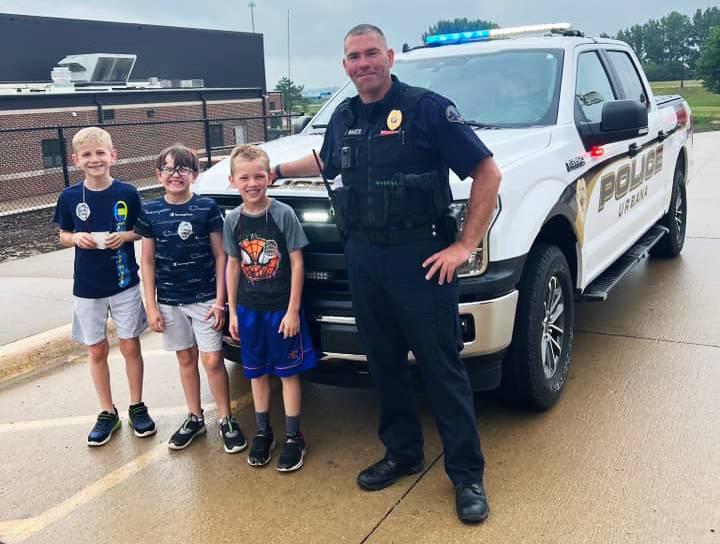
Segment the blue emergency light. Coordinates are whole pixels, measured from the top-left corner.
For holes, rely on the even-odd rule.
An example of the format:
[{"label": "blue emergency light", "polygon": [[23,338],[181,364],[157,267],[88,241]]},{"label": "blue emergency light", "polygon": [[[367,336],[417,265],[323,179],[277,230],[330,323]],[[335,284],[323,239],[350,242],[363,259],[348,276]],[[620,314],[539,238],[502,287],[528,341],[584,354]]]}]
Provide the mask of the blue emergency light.
[{"label": "blue emergency light", "polygon": [[571,28],[570,23],[556,23],[552,24],[536,25],[477,30],[427,36],[424,43],[429,46],[447,45],[489,40],[494,38],[509,37],[515,35],[554,31],[563,31]]}]

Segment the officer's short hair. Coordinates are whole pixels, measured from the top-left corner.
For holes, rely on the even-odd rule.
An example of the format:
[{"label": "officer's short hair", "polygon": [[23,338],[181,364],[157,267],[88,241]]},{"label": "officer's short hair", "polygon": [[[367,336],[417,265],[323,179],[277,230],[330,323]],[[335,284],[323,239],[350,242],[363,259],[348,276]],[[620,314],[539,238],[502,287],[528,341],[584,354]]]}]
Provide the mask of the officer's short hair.
[{"label": "officer's short hair", "polygon": [[260,160],[264,162],[268,173],[270,172],[270,160],[268,154],[261,148],[255,145],[249,144],[244,144],[235,147],[231,153],[230,158],[230,167],[231,175],[234,175],[234,167],[236,162],[249,162],[257,160]]},{"label": "officer's short hair", "polygon": [[387,48],[387,41],[385,36],[382,30],[378,27],[374,25],[370,24],[360,24],[351,28],[346,34],[344,39],[344,43],[351,36],[365,35],[370,33],[374,33],[378,34],[381,38],[384,46]]}]

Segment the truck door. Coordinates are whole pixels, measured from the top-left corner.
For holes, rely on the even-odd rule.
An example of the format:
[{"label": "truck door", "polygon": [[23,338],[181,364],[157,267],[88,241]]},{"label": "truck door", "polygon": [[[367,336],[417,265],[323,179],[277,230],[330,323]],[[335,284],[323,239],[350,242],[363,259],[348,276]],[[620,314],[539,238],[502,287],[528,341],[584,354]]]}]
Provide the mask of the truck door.
[{"label": "truck door", "polygon": [[[578,192],[583,192],[586,205],[581,248],[582,254],[582,283],[580,287],[584,287],[604,270],[604,262],[609,255],[617,252],[617,246],[620,235],[617,214],[600,195],[601,181],[614,172],[621,163],[626,160],[629,142],[617,142],[606,145],[601,149],[588,154],[587,167],[583,177],[578,182]],[[601,51],[596,48],[580,51],[577,58],[575,94],[575,123],[600,123],[602,116],[603,105],[619,98],[620,92],[608,71],[607,59],[601,55]]]},{"label": "truck door", "polygon": [[[641,136],[631,143],[633,147],[629,158],[631,162],[631,178],[626,192],[622,190],[623,195],[616,195],[618,220],[622,226],[622,230],[630,239],[637,239],[659,218],[663,211],[671,190],[672,178],[674,166],[670,153],[666,153],[660,114],[655,103],[648,98],[652,95],[646,88],[637,68],[637,62],[627,50],[617,50],[609,49],[604,52],[608,59],[612,74],[616,79],[623,98],[639,101],[648,109],[648,133]],[[616,188],[623,186],[616,181]]]}]

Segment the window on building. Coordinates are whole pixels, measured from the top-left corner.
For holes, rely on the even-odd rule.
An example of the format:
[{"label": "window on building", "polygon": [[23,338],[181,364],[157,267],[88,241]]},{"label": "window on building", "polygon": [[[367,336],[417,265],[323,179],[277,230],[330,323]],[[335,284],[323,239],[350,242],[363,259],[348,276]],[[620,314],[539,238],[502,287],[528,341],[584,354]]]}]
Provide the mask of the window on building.
[{"label": "window on building", "polygon": [[222,147],[224,146],[223,124],[210,124],[209,127],[210,136],[210,140],[209,144],[211,148]]},{"label": "window on building", "polygon": [[56,139],[44,139],[41,143],[43,163],[43,168],[50,168],[62,166],[61,144],[59,139],[55,138]]},{"label": "window on building", "polygon": [[276,110],[276,105],[275,101],[270,101],[269,104],[269,109],[272,111]]},{"label": "window on building", "polygon": [[114,120],[115,118],[115,111],[113,110],[103,109],[102,113],[103,121]]}]

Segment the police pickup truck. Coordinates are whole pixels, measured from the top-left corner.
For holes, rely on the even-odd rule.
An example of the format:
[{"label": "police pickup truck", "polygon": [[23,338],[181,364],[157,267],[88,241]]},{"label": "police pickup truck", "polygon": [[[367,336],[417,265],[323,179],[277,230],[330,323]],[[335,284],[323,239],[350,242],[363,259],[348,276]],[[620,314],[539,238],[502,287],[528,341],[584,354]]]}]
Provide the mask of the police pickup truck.
[{"label": "police pickup truck", "polygon": [[[587,37],[565,24],[430,36],[424,45],[397,53],[393,72],[404,82],[436,91],[454,101],[464,118],[493,153],[503,175],[493,222],[486,237],[459,273],[462,355],[475,391],[499,387],[506,398],[536,409],[547,409],[557,401],[566,382],[573,343],[574,307],[575,301],[602,301],[636,262],[649,255],[664,258],[676,257],[683,248],[687,221],[686,186],[690,169],[693,122],[688,104],[679,96],[655,96],[635,54],[625,42]],[[343,252],[322,178],[280,179],[268,191],[269,195],[294,207],[311,243],[305,250],[306,275],[304,303],[317,350],[325,355],[315,378],[340,384],[349,373],[367,373],[354,319]],[[263,144],[273,164],[296,160],[321,147],[325,127],[338,103],[356,92],[348,81],[298,134]],[[240,204],[238,192],[228,185],[229,166],[227,159],[200,175],[195,191],[214,198],[226,210]],[[462,221],[470,191],[470,181],[457,179],[451,171],[452,211]],[[226,337],[225,357],[239,361],[238,345]],[[330,183],[340,186],[340,176]]]}]

